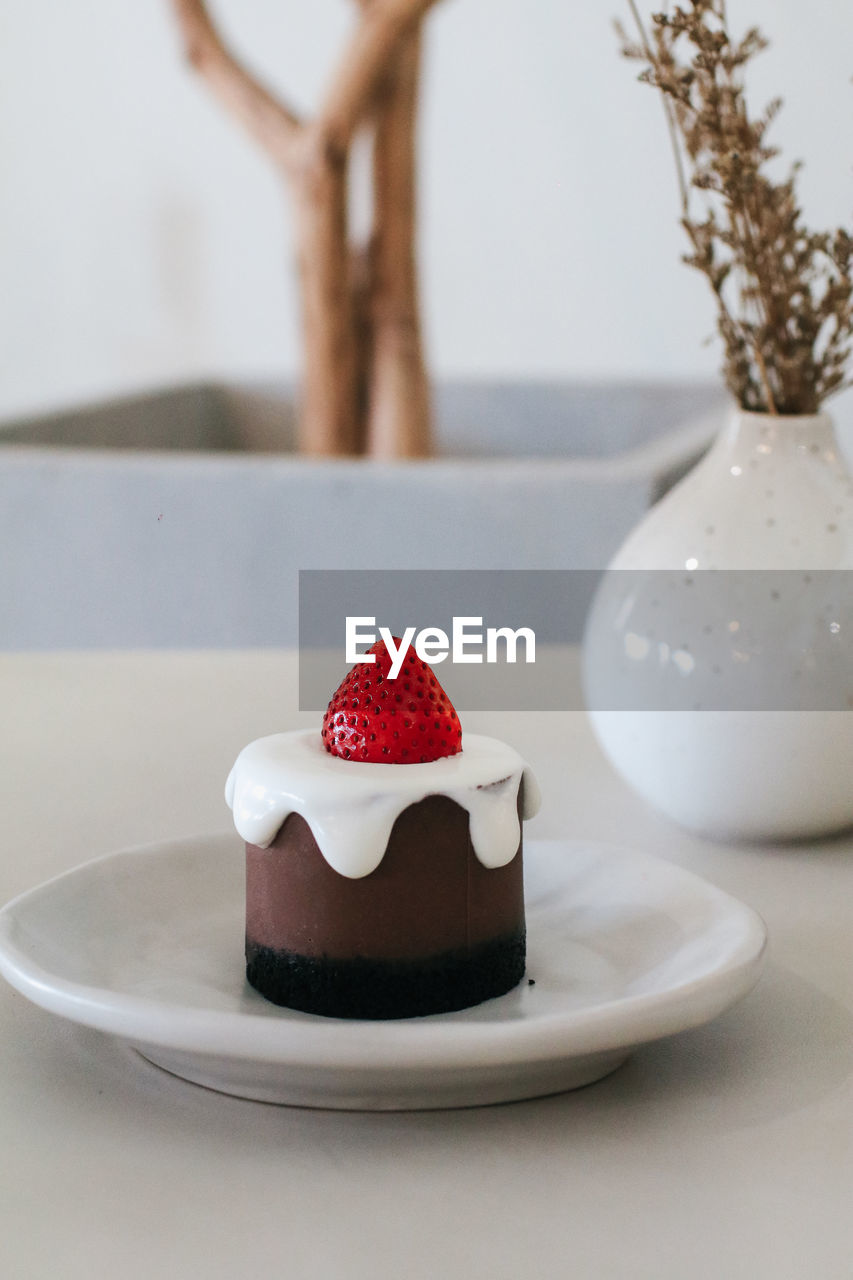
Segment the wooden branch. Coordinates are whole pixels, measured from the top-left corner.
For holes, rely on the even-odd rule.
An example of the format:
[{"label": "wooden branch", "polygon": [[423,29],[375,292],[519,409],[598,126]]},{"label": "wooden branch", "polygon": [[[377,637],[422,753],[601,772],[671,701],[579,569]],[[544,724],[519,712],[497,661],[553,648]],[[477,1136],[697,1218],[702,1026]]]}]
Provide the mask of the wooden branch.
[{"label": "wooden branch", "polygon": [[346,162],[312,171],[311,181],[295,185],[303,311],[304,360],[299,444],[303,452],[316,455],[350,454],[357,451],[358,378],[350,280],[350,257],[347,233],[348,198]]},{"label": "wooden branch", "polygon": [[369,313],[372,335],[368,381],[369,401],[366,450],[373,456],[382,458],[424,456],[430,452],[430,393],[423,357],[416,263],[416,173],[415,138],[420,62],[420,25],[403,39],[385,78],[377,105],[374,144],[374,224],[369,253],[370,271]]},{"label": "wooden branch", "polygon": [[355,132],[367,113],[387,68],[395,47],[406,34],[418,26],[427,12],[438,0],[372,0],[362,6],[362,18],[358,23],[331,82],[331,87],[310,130],[313,136],[313,146],[321,152],[345,152]]},{"label": "wooden branch", "polygon": [[204,0],[170,0],[183,37],[187,59],[207,82],[224,107],[239,119],[259,144],[282,166],[293,164],[296,145],[303,131],[303,126],[297,115],[250,73],[226,48],[210,17]]},{"label": "wooden branch", "polygon": [[[170,0],[185,42],[187,57],[226,108],[238,118],[287,175],[296,206],[304,329],[304,371],[299,445],[308,454],[356,453],[363,445],[367,413],[373,450],[384,456],[412,456],[428,450],[429,395],[422,357],[413,241],[415,225],[414,123],[417,93],[420,23],[436,0],[359,0],[360,17],[316,120],[304,123],[229,52],[211,19],[204,0]],[[349,247],[347,174],[350,142],[373,111],[376,136],[374,158],[375,228],[366,259],[358,259]]]},{"label": "wooden branch", "polygon": [[355,378],[355,406],[354,453],[363,454],[367,451],[367,424],[370,402],[370,373],[373,363],[373,328],[370,315],[372,266],[370,260],[369,245],[351,245],[349,253],[349,284],[352,328],[356,371]]}]

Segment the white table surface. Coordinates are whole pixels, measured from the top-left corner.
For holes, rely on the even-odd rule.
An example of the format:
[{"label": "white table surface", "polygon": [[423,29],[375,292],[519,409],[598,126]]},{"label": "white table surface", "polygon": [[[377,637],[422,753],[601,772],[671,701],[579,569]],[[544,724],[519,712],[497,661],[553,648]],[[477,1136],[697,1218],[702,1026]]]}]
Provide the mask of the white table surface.
[{"label": "white table surface", "polygon": [[[214,1094],[162,1073],[110,1039],[52,1017],[0,983],[0,1276],[10,1280],[288,1277],[357,1280],[547,1280],[705,1280],[848,1280],[853,1274],[853,838],[791,848],[739,848],[709,844],[669,826],[624,789],[597,751],[583,714],[466,715],[466,728],[501,735],[520,749],[539,775],[546,802],[529,836],[563,836],[633,845],[691,869],[755,907],[767,922],[772,940],[767,970],[752,994],[714,1023],[642,1049],[616,1074],[585,1090],[535,1101],[467,1111],[396,1114],[340,1113],[279,1108]],[[0,655],[0,813],[0,901],[98,854],[147,841],[228,828],[222,782],[238,750],[254,736],[313,722],[296,711],[295,659],[291,653]]]}]

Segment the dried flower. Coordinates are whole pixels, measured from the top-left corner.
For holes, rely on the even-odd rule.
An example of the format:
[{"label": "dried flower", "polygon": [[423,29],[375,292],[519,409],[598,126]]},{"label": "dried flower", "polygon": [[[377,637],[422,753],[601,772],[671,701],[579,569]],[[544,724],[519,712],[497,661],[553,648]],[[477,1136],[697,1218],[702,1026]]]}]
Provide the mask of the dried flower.
[{"label": "dried flower", "polygon": [[[645,64],[640,79],[661,91],[672,138],[682,197],[682,223],[692,246],[683,260],[706,276],[718,304],[718,328],[725,350],[723,372],[728,387],[743,409],[784,414],[815,413],[826,398],[844,387],[853,343],[853,236],[848,231],[812,232],[805,226],[794,190],[799,164],[780,182],[767,171],[777,152],[765,139],[782,103],[776,99],[756,121],[748,115],[743,83],[744,68],[767,44],[755,27],[735,42],[729,34],[724,0],[696,0],[654,16],[649,37],[633,0],[628,0],[640,36],[633,42],[617,23],[623,54]],[[702,217],[693,213],[697,189],[706,197]]]}]

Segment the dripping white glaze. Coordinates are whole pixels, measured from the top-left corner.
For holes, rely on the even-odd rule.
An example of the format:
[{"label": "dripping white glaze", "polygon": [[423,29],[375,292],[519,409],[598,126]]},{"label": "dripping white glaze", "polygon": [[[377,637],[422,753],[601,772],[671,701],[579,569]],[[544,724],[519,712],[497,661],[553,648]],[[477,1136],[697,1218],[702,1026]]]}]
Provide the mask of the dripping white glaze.
[{"label": "dripping white glaze", "polygon": [[317,731],[299,731],[260,738],[243,749],[229,775],[224,792],[239,834],[247,842],[264,848],[271,844],[286,817],[294,811],[308,822],[321,853],[335,870],[351,879],[369,875],[380,863],[397,817],[409,806],[437,793],[447,796],[469,812],[471,841],[478,859],[490,869],[508,864],[517,850],[520,834],[517,807],[518,786],[524,777],[523,818],[533,817],[540,805],[540,792],[534,777],[516,751],[499,740],[479,735],[463,735],[461,753],[432,762],[413,764],[382,764],[345,760],[327,753]]}]

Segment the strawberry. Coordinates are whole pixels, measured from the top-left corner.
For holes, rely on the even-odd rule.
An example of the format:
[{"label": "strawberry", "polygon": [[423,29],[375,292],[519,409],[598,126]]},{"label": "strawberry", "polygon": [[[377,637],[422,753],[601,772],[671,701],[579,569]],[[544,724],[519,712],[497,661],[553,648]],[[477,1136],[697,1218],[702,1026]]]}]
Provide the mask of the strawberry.
[{"label": "strawberry", "polygon": [[[369,762],[402,764],[429,762],[461,752],[461,727],[456,711],[429,666],[422,661],[410,646],[406,651],[401,669],[394,680],[388,676],[393,661],[383,640],[378,640],[368,652],[377,655],[373,663],[361,662],[350,670],[331,699],[323,719],[322,738],[327,751],[342,758]],[[395,636],[395,646],[401,643]]]}]

